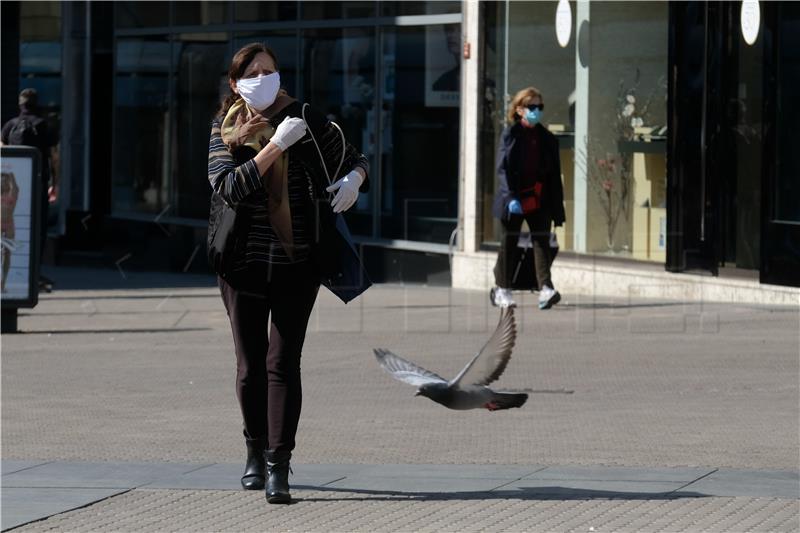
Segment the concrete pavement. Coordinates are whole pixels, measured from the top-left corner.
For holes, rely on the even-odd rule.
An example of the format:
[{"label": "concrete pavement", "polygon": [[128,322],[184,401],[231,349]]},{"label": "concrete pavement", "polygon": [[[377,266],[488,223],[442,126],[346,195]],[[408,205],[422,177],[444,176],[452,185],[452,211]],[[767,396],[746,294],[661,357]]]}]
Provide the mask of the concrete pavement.
[{"label": "concrete pavement", "polygon": [[798,529],[798,495],[800,331],[797,306],[754,306],[568,294],[553,311],[538,312],[532,295],[523,296],[517,316],[520,339],[500,386],[537,390],[522,410],[456,413],[438,407],[382,373],[370,354],[373,347],[387,347],[443,375],[453,375],[486,339],[498,318],[483,292],[400,285],[377,286],[348,307],[321,291],[304,350],[304,405],[295,459],[297,505],[282,511],[266,507],[262,495],[236,491],[243,452],[239,415],[233,392],[232,339],[217,289],[209,277],[58,268],[47,272],[57,283],[56,290],[20,316],[21,334],[2,336],[2,388],[3,528],[67,511],[22,528],[26,530],[333,530],[521,530],[737,531],[792,531]]}]

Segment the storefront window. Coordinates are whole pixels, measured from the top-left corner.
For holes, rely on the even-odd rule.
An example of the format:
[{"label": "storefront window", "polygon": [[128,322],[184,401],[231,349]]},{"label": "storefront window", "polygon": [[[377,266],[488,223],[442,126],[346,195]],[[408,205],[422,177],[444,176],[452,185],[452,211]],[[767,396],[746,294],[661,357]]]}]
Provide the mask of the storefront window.
[{"label": "storefront window", "polygon": [[[20,46],[19,50],[20,68],[19,90],[30,88],[36,89],[41,114],[47,121],[49,131],[55,144],[50,153],[51,162],[52,180],[59,181],[61,173],[59,136],[61,124],[62,78],[62,15],[60,2],[21,2],[20,7]],[[49,209],[48,227],[54,227],[58,222],[58,209]],[[64,194],[59,194],[59,204],[62,200]]]},{"label": "storefront window", "polygon": [[170,23],[170,15],[171,3],[164,1],[140,1],[121,1],[115,3],[114,23],[117,28],[134,28],[157,27],[167,27]]},{"label": "storefront window", "polygon": [[385,238],[446,243],[457,224],[458,202],[458,173],[460,98],[460,24],[388,29],[384,35],[382,64],[383,72],[382,86],[383,90],[380,207],[380,236]]},{"label": "storefront window", "polygon": [[297,19],[297,6],[298,2],[292,1],[273,1],[269,2],[259,1],[239,1],[233,2],[234,16],[236,22],[265,22],[288,21]]},{"label": "storefront window", "polygon": [[301,20],[310,20],[340,18],[348,19],[370,17],[375,16],[375,2],[369,1],[304,1],[299,3],[301,11],[300,16]]},{"label": "storefront window", "polygon": [[592,2],[590,21],[590,53],[587,152],[577,156],[576,164],[585,165],[587,184],[587,252],[612,254],[664,263],[666,248],[666,113],[668,46],[668,4],[664,2],[635,3],[623,2]]},{"label": "storefront window", "polygon": [[175,74],[173,81],[175,89],[175,127],[171,128],[172,160],[171,176],[175,189],[171,207],[166,214],[195,218],[203,218],[207,215],[210,189],[207,179],[208,147],[211,121],[219,106],[221,89],[227,89],[228,52],[229,46],[227,33],[177,35],[172,45],[174,57],[173,67]]},{"label": "storefront window", "polygon": [[158,213],[170,203],[169,172],[170,140],[179,133],[170,131],[169,101],[170,93],[169,81],[171,46],[166,36],[131,39],[119,39],[116,44],[114,142],[112,202],[115,210]]},{"label": "storefront window", "polygon": [[[369,158],[373,183],[375,183],[376,167],[374,143],[375,127],[375,34],[372,28],[346,28],[333,30],[311,30],[304,32],[302,42],[303,70],[304,74],[299,81],[301,98],[342,127],[346,140]],[[372,236],[374,196],[377,188],[373,186],[368,194],[361,194],[356,205],[348,211],[347,218],[352,232],[359,235]],[[340,174],[351,170],[343,168]]]},{"label": "storefront window", "polygon": [[461,13],[461,2],[457,1],[403,1],[390,1],[380,2],[381,8],[381,14],[387,16],[401,16]]},{"label": "storefront window", "polygon": [[793,3],[780,4],[780,37],[778,61],[778,113],[776,122],[778,151],[777,180],[774,195],[775,208],[774,219],[800,224],[800,158],[797,153],[797,140],[794,133],[794,128],[800,119],[800,111],[797,94],[785,88],[800,87],[800,5]]},{"label": "storefront window", "polygon": [[175,9],[174,20],[174,25],[199,25],[222,24],[228,21],[229,3],[225,2],[203,0],[205,1],[180,1],[173,4]]},{"label": "storefront window", "polygon": [[[497,190],[496,153],[500,135],[507,125],[506,112],[508,103],[519,90],[533,86],[541,93],[545,108],[543,123],[559,140],[567,223],[557,231],[562,251],[572,249],[573,221],[574,118],[575,108],[575,40],[573,36],[564,48],[558,43],[555,26],[558,1],[487,3],[486,23],[486,66],[484,80],[484,104],[481,147],[484,161],[480,171],[481,189],[480,208],[484,243],[498,242],[500,233],[500,223],[492,214],[493,199]],[[574,3],[570,3],[570,9],[575,10]]]},{"label": "storefront window", "polygon": [[[283,88],[299,100],[307,102],[340,125],[348,142],[366,155],[370,164],[371,188],[346,215],[351,230],[356,236],[446,243],[457,223],[460,102],[461,24],[392,27],[378,24],[364,27],[297,29],[292,21],[286,29],[257,29],[248,24],[247,30],[227,33],[186,32],[161,35],[161,27],[225,23],[229,15],[236,22],[279,22],[300,18],[306,21],[373,17],[383,15],[459,14],[461,2],[383,3],[379,2],[339,2],[238,2],[230,5],[211,2],[165,3],[159,19],[138,2],[124,2],[116,6],[118,29],[115,47],[115,103],[113,151],[113,211],[119,215],[146,215],[200,219],[207,217],[209,188],[205,179],[209,126],[222,96],[227,93],[227,70],[232,52],[251,42],[263,42],[277,53]],[[152,36],[141,35],[126,28],[155,27]]]}]

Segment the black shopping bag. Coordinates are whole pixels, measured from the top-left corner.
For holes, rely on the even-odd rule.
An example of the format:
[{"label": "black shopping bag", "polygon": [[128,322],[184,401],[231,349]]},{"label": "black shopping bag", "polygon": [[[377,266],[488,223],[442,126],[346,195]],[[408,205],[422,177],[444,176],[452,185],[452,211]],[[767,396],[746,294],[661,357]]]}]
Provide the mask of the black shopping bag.
[{"label": "black shopping bag", "polygon": [[[512,274],[511,285],[511,290],[524,290],[535,291],[539,288],[534,261],[533,243],[529,232],[521,232],[518,240],[517,245],[512,253],[511,264],[514,265]],[[559,245],[553,232],[550,239],[550,253],[549,258],[551,266],[559,250]],[[496,280],[498,277],[499,260],[494,269]]]}]

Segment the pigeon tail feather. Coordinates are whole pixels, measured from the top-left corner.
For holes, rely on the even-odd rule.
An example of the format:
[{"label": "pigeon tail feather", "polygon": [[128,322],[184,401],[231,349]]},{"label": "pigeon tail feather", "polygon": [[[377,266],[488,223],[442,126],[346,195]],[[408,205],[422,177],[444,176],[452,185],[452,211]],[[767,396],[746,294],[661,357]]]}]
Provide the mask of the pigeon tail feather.
[{"label": "pigeon tail feather", "polygon": [[528,400],[528,395],[523,393],[511,393],[495,392],[491,400],[484,405],[485,408],[491,411],[522,407],[521,406]]}]

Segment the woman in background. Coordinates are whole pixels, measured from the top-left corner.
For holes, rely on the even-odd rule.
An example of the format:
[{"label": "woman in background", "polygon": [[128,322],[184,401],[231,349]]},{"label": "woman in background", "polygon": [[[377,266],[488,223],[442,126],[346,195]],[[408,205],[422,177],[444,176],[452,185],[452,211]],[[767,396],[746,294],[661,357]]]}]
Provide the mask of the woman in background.
[{"label": "woman in background", "polygon": [[539,309],[548,309],[560,301],[560,294],[555,290],[551,277],[550,235],[552,225],[562,226],[565,220],[558,139],[540,123],[545,105],[541,94],[535,87],[529,87],[516,92],[508,111],[508,124],[501,137],[497,156],[498,189],[494,205],[494,216],[500,219],[503,229],[496,273],[496,287],[494,291],[494,304],[503,307],[512,307],[516,305],[511,294],[513,274],[516,267],[512,260],[523,220],[527,222],[531,233],[536,273],[539,286]]}]

